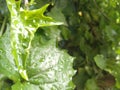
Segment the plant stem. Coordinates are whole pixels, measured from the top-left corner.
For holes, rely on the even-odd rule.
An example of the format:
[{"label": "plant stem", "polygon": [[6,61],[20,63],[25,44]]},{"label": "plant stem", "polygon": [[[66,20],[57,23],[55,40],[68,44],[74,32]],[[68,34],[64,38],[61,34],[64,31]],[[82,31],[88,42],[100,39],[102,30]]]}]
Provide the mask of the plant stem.
[{"label": "plant stem", "polygon": [[6,22],[7,17],[5,17],[2,24],[0,32],[0,37],[1,37],[4,31]]}]

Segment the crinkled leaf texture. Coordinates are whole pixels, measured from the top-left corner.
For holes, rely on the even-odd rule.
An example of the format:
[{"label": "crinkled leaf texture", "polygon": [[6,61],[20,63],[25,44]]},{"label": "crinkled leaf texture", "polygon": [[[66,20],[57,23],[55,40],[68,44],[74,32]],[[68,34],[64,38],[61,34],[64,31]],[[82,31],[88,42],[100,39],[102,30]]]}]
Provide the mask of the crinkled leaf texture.
[{"label": "crinkled leaf texture", "polygon": [[39,9],[33,10],[26,10],[22,8],[20,8],[21,0],[16,0],[18,1],[12,0],[5,0],[7,1],[7,5],[11,15],[11,22],[10,33],[10,37],[11,41],[10,39],[12,53],[14,60],[15,64],[17,67],[20,74],[23,79],[28,80],[28,77],[26,71],[26,62],[29,56],[29,51],[31,46],[31,42],[34,37],[34,34],[38,28],[38,27],[47,26],[57,25],[61,25],[63,23],[58,23],[54,21],[51,17],[45,16],[43,14],[45,11],[49,4],[46,5]]},{"label": "crinkled leaf texture", "polygon": [[110,60],[106,58],[102,55],[96,55],[98,56],[94,56],[96,57],[94,58],[96,63],[98,67],[108,72],[114,76],[116,81],[116,87],[119,88],[120,88],[120,69],[119,71],[120,67],[120,61],[114,60]]},{"label": "crinkled leaf texture", "polygon": [[1,37],[0,38],[0,90],[10,90],[11,84],[11,83],[5,81],[9,79],[13,81],[14,83],[20,81],[20,79],[21,79],[16,66],[15,65],[11,51],[11,47],[10,40],[9,30],[7,30],[7,32]]},{"label": "crinkled leaf texture", "polygon": [[[11,90],[73,90],[73,85],[71,81],[74,72],[72,68],[73,57],[69,56],[66,51],[62,51],[57,48],[56,45],[56,38],[58,37],[56,34],[56,37],[51,39],[47,40],[47,42],[43,44],[39,41],[39,35],[34,37],[36,38],[33,41],[34,35],[34,34],[38,28],[38,27],[56,25],[60,25],[61,23],[54,22],[51,18],[43,15],[43,14],[46,9],[48,5],[46,5],[39,9],[35,10],[21,10],[20,7],[20,1],[22,0],[6,0],[7,2],[8,8],[10,12],[11,16],[11,22],[10,33],[8,29],[6,33],[6,34],[0,38],[0,73],[7,77],[8,78],[14,82],[8,86],[11,86]],[[54,33],[50,33],[50,35],[54,36]],[[4,85],[2,84],[0,84],[0,85]],[[43,38],[45,37],[40,37]]]},{"label": "crinkled leaf texture", "polygon": [[11,52],[10,38],[9,31],[8,31],[1,37],[0,38],[0,74],[2,74],[6,76],[15,82],[18,81],[19,81],[20,77],[19,76],[19,72],[18,74],[17,69],[14,62]]},{"label": "crinkled leaf texture", "polygon": [[49,90],[72,90],[74,86],[73,85],[71,81],[74,72],[72,68],[73,57],[69,56],[66,52],[67,51],[62,51],[57,48],[56,48],[54,39],[50,40],[42,45],[39,41],[40,37],[39,36],[35,36],[35,39],[33,40],[31,50],[29,59],[27,62],[27,72],[29,79],[29,81],[22,83],[20,81],[20,77],[18,71],[17,73],[17,68],[15,65],[11,52],[11,48],[9,32],[7,32],[4,36],[0,38],[0,47],[1,45],[0,51],[1,49],[0,56],[0,72],[12,80],[16,82],[12,87],[12,90]]},{"label": "crinkled leaf texture", "polygon": [[29,76],[28,77],[30,78],[30,82],[34,84],[38,84],[40,88],[40,90],[72,90],[73,88],[71,80],[72,80],[72,75],[73,77],[74,72],[72,68],[73,57],[69,56],[66,52],[67,51],[62,51],[57,48],[56,48],[55,44],[55,40],[54,39],[50,40],[47,42],[43,44],[40,44],[39,40],[40,38],[38,35],[34,40],[32,46],[30,54],[30,60],[27,65],[28,66],[27,71],[29,72],[27,72]]}]

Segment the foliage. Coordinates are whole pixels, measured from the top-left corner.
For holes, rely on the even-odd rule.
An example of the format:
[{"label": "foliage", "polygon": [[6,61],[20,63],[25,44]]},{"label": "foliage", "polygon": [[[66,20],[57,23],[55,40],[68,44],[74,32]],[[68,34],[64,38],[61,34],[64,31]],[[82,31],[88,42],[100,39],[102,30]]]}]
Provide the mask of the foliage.
[{"label": "foliage", "polygon": [[[119,0],[114,0],[116,1],[111,0],[107,1],[108,0],[101,1],[103,0],[73,0],[67,1],[59,0],[59,2],[56,6],[60,8],[61,12],[63,13],[66,19],[67,25],[67,26],[61,28],[62,30],[61,34],[63,38],[60,42],[59,45],[63,48],[67,49],[69,54],[77,58],[74,60],[73,67],[77,72],[73,77],[73,81],[76,86],[75,90],[105,90],[109,89],[116,90],[120,88],[119,79],[119,74],[120,76],[119,69],[120,64],[119,62],[120,58],[119,57],[119,49],[118,51],[120,38],[119,37],[120,31],[119,24],[119,8],[120,10],[119,4]],[[62,4],[64,5],[66,6],[62,6]]]},{"label": "foliage", "polygon": [[[72,69],[72,63],[73,57],[70,56],[64,51],[59,50],[56,46],[56,39],[59,35],[59,31],[58,30],[54,30],[55,34],[53,38],[48,35],[53,35],[53,30],[48,31],[50,32],[45,31],[45,35],[46,34],[48,34],[47,36],[43,36],[44,34],[40,32],[39,36],[35,34],[36,31],[39,27],[56,25],[60,25],[63,23],[59,22],[56,22],[50,17],[43,15],[46,9],[49,5],[50,4],[47,4],[41,8],[39,9],[29,10],[28,7],[22,8],[21,5],[21,0],[6,0],[10,15],[10,25],[9,22],[6,26],[7,28],[5,34],[0,37],[0,79],[1,81],[0,86],[0,90],[51,90],[56,90],[60,89],[67,90],[71,90],[73,87],[71,80],[74,73]],[[38,39],[45,40],[43,42]],[[49,38],[50,39],[45,39],[45,38]],[[5,23],[4,26],[5,28]]]},{"label": "foliage", "polygon": [[[1,71],[0,78],[0,87],[6,90],[10,88],[14,90],[19,90],[18,86],[25,90],[28,88],[31,90],[37,89],[35,90],[73,90],[73,88],[76,90],[120,90],[120,77],[119,79],[120,72],[119,70],[120,66],[120,37],[119,39],[120,32],[119,28],[120,22],[120,0],[29,0],[30,2],[26,5],[23,0],[21,5],[19,0],[7,0],[7,5],[5,1],[1,0],[3,7],[0,7],[0,25],[1,29],[0,33],[1,37],[0,42],[0,73]],[[43,26],[59,25],[60,23],[54,21],[53,19],[60,22],[63,22],[64,24],[60,26],[44,27]],[[10,12],[8,12],[7,6],[8,6]],[[74,86],[71,81],[71,77],[74,84]],[[12,2],[10,7],[10,1]],[[75,75],[74,71],[77,71]],[[43,7],[39,9],[42,5]],[[4,31],[6,33],[3,35]],[[73,62],[73,57],[75,57]],[[72,65],[74,70],[73,72]],[[65,49],[67,50],[60,50]],[[50,3],[50,5],[47,4]]]}]

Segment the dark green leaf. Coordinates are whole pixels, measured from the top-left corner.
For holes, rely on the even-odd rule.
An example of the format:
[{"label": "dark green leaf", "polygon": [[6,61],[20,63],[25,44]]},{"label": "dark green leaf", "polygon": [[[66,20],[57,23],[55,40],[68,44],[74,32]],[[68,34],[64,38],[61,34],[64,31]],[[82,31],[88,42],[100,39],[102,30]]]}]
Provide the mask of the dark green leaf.
[{"label": "dark green leaf", "polygon": [[118,61],[113,60],[109,60],[105,59],[103,55],[98,55],[95,57],[95,61],[97,65],[97,66],[103,70],[107,71],[108,72],[114,76],[116,80],[116,85],[119,89],[120,87],[120,76],[119,78],[120,72],[119,70],[120,66],[120,62]]},{"label": "dark green leaf", "polygon": [[88,78],[89,78],[89,76],[85,70],[81,68],[80,70],[79,68],[79,70],[76,74],[75,76],[74,74],[73,81],[76,86],[76,89],[79,90],[84,90],[85,84],[86,83]]}]

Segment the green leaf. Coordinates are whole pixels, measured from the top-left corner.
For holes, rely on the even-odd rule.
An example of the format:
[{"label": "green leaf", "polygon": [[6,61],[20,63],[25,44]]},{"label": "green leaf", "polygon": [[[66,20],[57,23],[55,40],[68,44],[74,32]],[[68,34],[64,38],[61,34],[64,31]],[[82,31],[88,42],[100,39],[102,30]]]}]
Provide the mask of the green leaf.
[{"label": "green leaf", "polygon": [[98,55],[94,57],[94,59],[98,67],[104,70],[106,67],[106,60],[103,55]]},{"label": "green leaf", "polygon": [[[63,22],[64,22],[65,25],[67,25],[67,22],[66,22],[64,14],[63,14],[61,9],[56,6],[53,6],[55,7],[51,10],[52,11],[47,14],[52,17],[54,17],[52,18],[58,21]],[[58,18],[58,16],[59,16],[59,17]]]},{"label": "green leaf", "polygon": [[27,71],[29,79],[30,82],[34,84],[38,84],[40,86],[41,90],[72,90],[74,88],[73,85],[71,87],[72,77],[74,73],[72,66],[73,58],[66,53],[66,51],[62,51],[57,48],[56,49],[55,43],[55,39],[49,40],[48,39],[47,43],[41,44],[39,40],[41,38],[40,36],[36,36],[32,43],[32,46],[30,54],[30,58],[27,65],[28,66]]},{"label": "green leaf", "polygon": [[79,90],[84,90],[85,84],[86,83],[88,78],[89,78],[89,76],[85,70],[85,69],[82,68],[78,70],[77,74],[73,76],[73,81],[76,86],[76,89]]},{"label": "green leaf", "polygon": [[12,90],[40,90],[38,86],[28,83],[23,83],[23,84],[19,82],[18,82],[12,86]]},{"label": "green leaf", "polygon": [[97,86],[96,81],[93,77],[92,79],[88,79],[86,83],[86,86],[85,90],[99,90],[101,89]]},{"label": "green leaf", "polygon": [[[25,82],[27,83],[22,83],[20,82],[16,83],[12,86],[12,90],[33,90],[38,89],[38,86],[43,90],[54,90],[58,89],[69,90],[73,89],[72,81],[71,80],[74,73],[71,66],[72,66],[72,64],[73,58],[66,53],[66,51],[61,51],[58,49],[56,47],[55,42],[56,44],[56,39],[53,39],[49,41],[43,45],[39,43],[39,40],[32,41],[34,37],[34,33],[35,33],[38,27],[55,25],[59,25],[63,23],[58,23],[54,21],[51,17],[44,16],[43,14],[48,6],[48,4],[39,9],[33,10],[28,10],[20,9],[19,7],[19,3],[18,3],[15,1],[11,0],[9,1],[7,0],[8,7],[10,11],[11,15],[11,32],[10,30],[11,38],[12,54],[13,54],[15,65],[17,66],[19,73],[24,80],[26,80],[32,84]],[[37,85],[37,88],[33,86],[32,83]],[[53,35],[53,34],[54,33],[50,34]],[[32,47],[31,45],[32,42]],[[40,46],[35,46],[38,45]]]},{"label": "green leaf", "polygon": [[46,26],[59,25],[63,23],[58,23],[54,21],[51,17],[44,16],[43,14],[48,6],[50,5],[48,4],[39,9],[33,10],[25,10],[21,8],[23,7],[20,7],[21,1],[21,0],[16,1],[14,0],[5,0],[7,1],[7,5],[11,15],[11,20],[10,37],[11,41],[12,53],[14,58],[14,62],[17,67],[20,74],[23,79],[28,80],[28,77],[26,71],[26,62],[29,56],[29,50],[31,46],[31,42],[34,37],[34,33],[35,33],[38,27]]},{"label": "green leaf", "polygon": [[118,61],[112,60],[107,63],[107,68],[105,70],[107,71],[115,77],[116,83],[116,87],[119,88],[120,88],[120,79],[119,74],[120,76],[120,69],[119,71],[120,66],[120,62]]},{"label": "green leaf", "polygon": [[17,69],[14,63],[13,57],[11,53],[11,51],[10,38],[9,31],[7,31],[0,39],[0,73],[3,74],[14,81],[15,82],[19,80],[20,79],[19,75],[17,71]]},{"label": "green leaf", "polygon": [[33,10],[22,10],[20,13],[21,21],[25,24],[23,25],[29,26],[35,28],[41,27],[44,26],[59,25],[64,24],[60,22],[55,22],[51,17],[45,16],[43,14],[48,6],[50,5],[48,4],[46,4],[46,5],[39,9]]},{"label": "green leaf", "polygon": [[94,58],[96,63],[98,67],[108,72],[115,77],[116,83],[117,88],[120,88],[120,79],[119,74],[120,76],[120,69],[119,71],[120,66],[120,62],[118,61],[112,60],[108,60],[102,55],[98,55]]},{"label": "green leaf", "polygon": [[105,30],[104,31],[107,38],[107,40],[116,41],[113,39],[116,39],[112,37],[114,37],[118,34],[117,33],[111,26],[106,26]]}]

